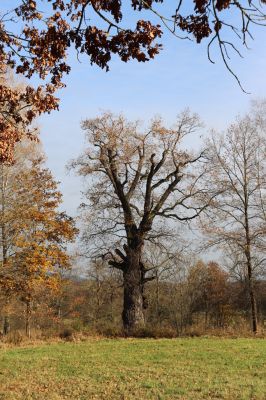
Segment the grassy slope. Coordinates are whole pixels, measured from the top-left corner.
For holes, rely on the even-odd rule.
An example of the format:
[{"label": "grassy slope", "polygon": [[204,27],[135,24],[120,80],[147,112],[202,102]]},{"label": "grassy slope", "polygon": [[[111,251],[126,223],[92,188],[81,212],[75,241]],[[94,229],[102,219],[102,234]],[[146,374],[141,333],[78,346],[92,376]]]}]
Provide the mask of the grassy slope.
[{"label": "grassy slope", "polygon": [[78,343],[61,343],[35,347],[0,350],[0,399],[11,400],[21,399],[26,400],[33,399],[44,400],[69,399],[73,400],[114,399],[124,400],[173,399],[213,400],[218,399],[234,400],[239,399],[266,399],[266,341],[258,339],[197,339],[153,340],[103,340]]}]

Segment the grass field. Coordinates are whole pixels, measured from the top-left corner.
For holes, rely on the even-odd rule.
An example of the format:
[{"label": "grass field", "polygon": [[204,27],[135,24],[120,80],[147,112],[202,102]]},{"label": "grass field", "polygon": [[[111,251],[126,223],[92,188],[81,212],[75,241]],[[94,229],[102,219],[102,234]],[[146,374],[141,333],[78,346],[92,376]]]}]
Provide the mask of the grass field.
[{"label": "grass field", "polygon": [[261,339],[216,339],[194,338],[192,339],[154,340],[150,339],[136,340],[124,339],[104,340],[94,340],[77,343],[66,343],[48,344],[32,347],[0,349],[0,399],[47,400],[69,399],[73,400],[114,399],[124,400],[173,399],[205,400],[225,399],[232,400],[241,399],[266,400],[266,341]]}]

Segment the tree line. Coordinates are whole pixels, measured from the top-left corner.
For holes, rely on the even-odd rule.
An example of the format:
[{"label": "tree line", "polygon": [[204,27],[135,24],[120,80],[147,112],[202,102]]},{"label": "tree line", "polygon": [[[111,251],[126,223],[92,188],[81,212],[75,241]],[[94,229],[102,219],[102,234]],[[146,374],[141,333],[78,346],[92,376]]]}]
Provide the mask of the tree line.
[{"label": "tree line", "polygon": [[[246,280],[232,280],[231,275],[215,262],[194,261],[189,265],[173,265],[171,269],[160,269],[157,274],[157,278],[147,284],[145,294],[146,299],[145,320],[145,326],[134,333],[139,337],[166,337],[212,335],[249,335],[250,329],[250,307]],[[39,287],[32,304],[32,313],[31,320],[33,338],[47,338],[57,335],[65,339],[70,339],[75,336],[98,335],[113,337],[124,335],[121,317],[123,306],[123,288],[121,276],[102,262],[98,260],[92,264],[87,276],[81,279],[74,276],[65,275],[56,291],[52,291],[43,286]],[[11,340],[18,344],[22,338],[21,332],[25,330],[25,311],[24,304],[17,298],[13,298],[9,305],[10,331],[5,340]],[[266,288],[265,281],[257,279],[254,283],[256,290],[258,320],[262,328],[266,312]]]}]

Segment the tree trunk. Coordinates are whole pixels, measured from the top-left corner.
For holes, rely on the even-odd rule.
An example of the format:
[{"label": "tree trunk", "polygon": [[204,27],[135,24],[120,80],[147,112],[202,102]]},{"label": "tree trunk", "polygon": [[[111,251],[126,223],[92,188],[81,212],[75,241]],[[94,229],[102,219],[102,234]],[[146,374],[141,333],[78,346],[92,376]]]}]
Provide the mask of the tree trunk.
[{"label": "tree trunk", "polygon": [[250,193],[248,175],[247,171],[248,164],[245,145],[243,150],[244,160],[244,167],[243,171],[244,175],[244,187],[243,185],[244,193],[244,206],[245,228],[245,250],[246,262],[248,277],[248,281],[250,304],[251,310],[252,326],[252,330],[255,335],[257,332],[257,310],[255,296],[253,281],[253,275],[252,256],[250,227],[249,223],[250,223],[249,211],[250,207],[249,200]]},{"label": "tree trunk", "polygon": [[124,329],[127,336],[131,336],[135,334],[139,329],[144,327],[145,323],[144,315],[143,298],[143,275],[140,261],[141,253],[141,247],[139,248],[129,249],[127,253],[128,263],[126,267],[123,272],[124,286],[124,300],[122,317]]},{"label": "tree trunk", "polygon": [[[253,282],[252,258],[251,255],[251,243],[249,225],[248,208],[248,204],[246,200],[245,209],[245,228],[246,240],[245,253],[247,264],[246,262],[247,267],[248,279],[249,294],[251,311],[252,326],[252,330],[255,335],[257,332],[257,311],[255,295],[254,287]],[[247,197],[246,193],[246,189],[245,192],[245,197]]]},{"label": "tree trunk", "polygon": [[31,302],[29,301],[27,301],[26,306],[26,319],[25,328],[26,336],[29,338],[31,338]]},{"label": "tree trunk", "polygon": [[160,313],[159,310],[159,279],[158,272],[157,270],[155,274],[156,278],[155,277],[156,281],[156,312],[157,322],[159,321],[160,326],[161,324],[161,319],[159,313]]},{"label": "tree trunk", "polygon": [[[6,225],[5,221],[6,215],[5,209],[6,211],[6,191],[4,179],[4,165],[5,164],[1,163],[1,212],[2,216],[1,221],[1,234],[2,256],[2,266],[3,272],[5,275],[7,265],[8,257],[7,235],[6,234]],[[10,319],[8,313],[4,316],[3,329],[3,335],[7,335],[10,331]],[[6,301],[6,306],[8,309],[9,299],[9,294],[7,294]]]},{"label": "tree trunk", "polygon": [[257,310],[256,301],[255,297],[253,281],[251,264],[249,263],[249,259],[247,263],[248,275],[248,279],[249,293],[251,310],[252,328],[253,333],[256,334],[258,329],[258,325]]},{"label": "tree trunk", "polygon": [[7,315],[4,316],[3,329],[3,335],[7,335],[10,331],[10,323],[9,316]]},{"label": "tree trunk", "polygon": [[60,319],[61,319],[62,312],[61,305],[61,300],[60,297],[57,303],[57,318]]}]

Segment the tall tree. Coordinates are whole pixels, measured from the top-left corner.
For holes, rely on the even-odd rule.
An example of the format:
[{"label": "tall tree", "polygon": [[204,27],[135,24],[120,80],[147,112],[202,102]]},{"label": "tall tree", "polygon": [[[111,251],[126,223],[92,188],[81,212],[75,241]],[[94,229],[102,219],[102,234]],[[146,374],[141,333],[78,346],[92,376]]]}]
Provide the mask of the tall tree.
[{"label": "tall tree", "polygon": [[90,231],[85,231],[83,237],[85,241],[96,236],[107,254],[116,245],[115,255],[111,256],[110,265],[121,270],[123,274],[124,292],[123,324],[126,332],[131,335],[138,328],[144,325],[144,314],[143,289],[146,282],[154,278],[148,274],[149,268],[144,264],[143,254],[145,241],[161,237],[167,233],[167,221],[187,222],[197,217],[206,206],[198,207],[193,201],[198,196],[203,200],[206,192],[200,188],[201,176],[192,170],[192,166],[197,165],[203,158],[203,153],[193,155],[182,148],[182,141],[186,135],[195,131],[200,127],[199,118],[187,111],[180,114],[174,127],[170,128],[165,127],[161,120],[154,120],[148,130],[140,131],[138,124],[129,122],[122,116],[117,116],[107,113],[93,119],[86,120],[82,125],[88,141],[88,147],[80,157],[72,163],[80,175],[87,177],[89,186],[85,193],[88,203],[83,205],[87,215]]},{"label": "tall tree", "polygon": [[[67,58],[70,47],[75,48],[78,54],[87,54],[91,63],[106,69],[113,55],[117,55],[124,62],[134,58],[141,63],[153,58],[161,48],[160,39],[164,30],[169,31],[178,38],[189,35],[199,43],[204,39],[209,38],[208,55],[211,62],[210,47],[216,42],[227,69],[239,80],[229,65],[230,50],[240,54],[237,45],[239,38],[246,47],[248,37],[253,37],[249,27],[253,25],[265,26],[265,0],[230,1],[226,0],[203,0],[179,1],[170,7],[164,0],[132,0],[128,2],[117,0],[17,0],[14,9],[0,11],[0,72],[7,65],[29,78],[36,75],[44,81],[44,85],[34,89],[28,85],[21,94],[2,81],[0,85],[0,103],[6,105],[4,112],[0,111],[0,157],[4,160],[12,159],[13,143],[22,139],[13,128],[13,121],[29,125],[34,117],[41,113],[50,111],[58,107],[58,100],[55,96],[55,90],[63,86],[62,77],[70,72],[70,67]],[[133,18],[134,22],[128,22],[129,15]],[[29,106],[30,110],[25,113],[24,108]],[[24,104],[22,113],[21,106],[22,101]],[[138,19],[140,14],[143,19]]]},{"label": "tall tree", "polygon": [[18,295],[26,305],[26,332],[30,336],[30,321],[32,301],[39,287],[45,285],[52,289],[56,289],[60,278],[57,269],[68,267],[70,262],[65,245],[74,239],[76,231],[73,219],[58,210],[62,195],[57,189],[57,185],[48,169],[44,168],[43,159],[37,154],[35,158],[27,157],[19,168],[18,163],[11,166],[2,166],[2,182],[5,182],[5,186],[1,192],[5,197],[2,203],[1,223],[2,233],[2,260],[0,280],[1,286],[8,296]]},{"label": "tall tree", "polygon": [[220,193],[205,214],[207,219],[202,221],[204,230],[208,236],[210,245],[225,247],[229,252],[233,251],[238,265],[242,265],[248,284],[253,332],[257,333],[257,316],[254,279],[265,267],[265,232],[265,215],[266,200],[265,196],[266,182],[266,170],[265,157],[266,153],[265,124],[259,114],[251,114],[238,119],[231,125],[225,135],[214,135],[209,143],[209,154],[211,170],[208,176],[208,185]]},{"label": "tall tree", "polygon": [[[15,156],[16,162],[12,167],[10,165],[0,164],[0,237],[1,257],[0,261],[1,265],[0,270],[0,275],[1,289],[4,293],[5,301],[7,309],[14,287],[13,283],[8,274],[8,261],[10,256],[14,254],[16,239],[23,229],[22,217],[24,214],[24,209],[21,209],[21,201],[22,199],[18,194],[15,187],[18,180],[18,175],[24,170],[30,167],[34,158],[42,156],[41,150],[35,143],[23,142],[16,146]],[[7,312],[4,317],[4,333],[7,333],[9,329],[9,317]]]}]

